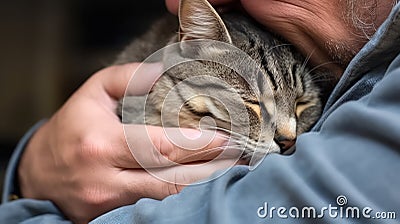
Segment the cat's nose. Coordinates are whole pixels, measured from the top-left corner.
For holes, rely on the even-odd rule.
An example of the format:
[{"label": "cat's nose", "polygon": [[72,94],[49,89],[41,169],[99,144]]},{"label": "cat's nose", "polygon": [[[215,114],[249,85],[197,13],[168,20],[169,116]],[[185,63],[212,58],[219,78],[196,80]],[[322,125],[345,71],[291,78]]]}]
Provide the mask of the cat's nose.
[{"label": "cat's nose", "polygon": [[292,139],[288,138],[285,136],[279,136],[274,139],[275,141],[279,146],[281,150],[281,154],[289,155],[293,153],[295,149],[294,144],[295,146],[296,138]]}]

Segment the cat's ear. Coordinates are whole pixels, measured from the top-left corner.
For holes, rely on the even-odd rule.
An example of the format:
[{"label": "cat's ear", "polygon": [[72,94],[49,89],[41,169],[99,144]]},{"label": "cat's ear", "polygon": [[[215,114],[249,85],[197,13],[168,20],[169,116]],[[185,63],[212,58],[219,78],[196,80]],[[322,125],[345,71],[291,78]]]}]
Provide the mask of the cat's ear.
[{"label": "cat's ear", "polygon": [[210,4],[207,0],[181,0],[179,8],[179,22],[180,26],[179,35],[179,41],[189,40],[208,39],[220,41],[228,43],[232,43],[231,38],[227,29],[221,18],[215,10]]}]

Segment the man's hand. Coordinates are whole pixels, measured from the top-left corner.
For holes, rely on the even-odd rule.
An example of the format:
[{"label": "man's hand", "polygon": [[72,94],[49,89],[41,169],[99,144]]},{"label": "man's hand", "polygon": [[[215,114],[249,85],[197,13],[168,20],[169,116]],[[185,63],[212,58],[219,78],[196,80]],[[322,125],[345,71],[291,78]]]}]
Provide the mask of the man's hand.
[{"label": "man's hand", "polygon": [[[64,213],[68,218],[77,223],[85,223],[101,214],[121,206],[134,203],[141,198],[146,197],[161,199],[169,195],[179,192],[184,186],[179,183],[192,183],[208,176],[217,170],[231,165],[234,161],[221,159],[190,170],[185,166],[164,164],[162,157],[175,161],[188,163],[200,160],[204,161],[213,159],[222,151],[217,148],[225,142],[224,137],[218,135],[210,140],[210,134],[200,135],[199,131],[188,129],[168,129],[172,133],[180,131],[190,139],[180,139],[180,145],[189,146],[194,143],[205,146],[196,151],[186,150],[170,142],[162,127],[135,125],[126,125],[125,130],[129,137],[129,144],[139,156],[141,161],[135,160],[128,146],[124,133],[124,127],[115,113],[118,101],[124,95],[126,87],[133,72],[140,64],[128,64],[126,65],[109,67],[93,75],[80,89],[76,91],[57,113],[35,133],[28,145],[21,159],[19,167],[19,182],[23,197],[47,200],[52,200]],[[159,74],[161,70],[160,66],[155,64],[147,64],[146,74],[134,74],[143,76],[137,86],[144,88],[132,90],[131,94],[139,95],[146,93],[151,86],[152,82]],[[143,164],[154,169],[151,175],[139,165]],[[152,175],[169,178],[170,182],[161,180]],[[154,153],[154,149],[160,153]]]},{"label": "man's hand", "polygon": [[[304,56],[309,57],[309,61],[311,65],[328,69],[333,73],[339,76],[343,73],[344,67],[354,55],[355,48],[361,48],[366,42],[361,40],[354,41],[354,32],[348,26],[342,13],[326,13],[326,11],[339,12],[345,10],[342,6],[330,0],[313,1],[305,0],[240,0],[207,0],[219,11],[225,11],[235,7],[245,11],[252,17],[267,29],[283,37],[297,48]],[[166,0],[167,9],[174,14],[178,14],[179,0]],[[353,44],[350,46],[342,45],[347,42]],[[321,5],[325,5],[323,9],[321,11]],[[339,59],[344,61],[337,61]]]}]

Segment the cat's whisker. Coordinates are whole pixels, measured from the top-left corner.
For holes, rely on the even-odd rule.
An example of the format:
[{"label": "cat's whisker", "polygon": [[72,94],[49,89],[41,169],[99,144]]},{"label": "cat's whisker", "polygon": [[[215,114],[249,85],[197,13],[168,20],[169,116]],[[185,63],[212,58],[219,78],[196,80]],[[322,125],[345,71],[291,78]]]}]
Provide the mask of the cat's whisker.
[{"label": "cat's whisker", "polygon": [[197,157],[194,159],[198,160],[200,155],[201,157],[199,158],[208,158],[206,157],[216,152],[228,150],[237,150],[241,152],[243,152],[245,151],[242,145],[230,145],[228,146],[222,146],[211,148],[206,150],[198,151],[200,152],[195,152],[189,155],[184,157],[178,161],[176,162],[182,162],[190,160],[192,158]]},{"label": "cat's whisker", "polygon": [[243,135],[239,133],[235,132],[231,130],[220,127],[213,126],[209,126],[208,129],[213,130],[217,130],[225,132],[229,134],[241,137],[243,137]]},{"label": "cat's whisker", "polygon": [[222,130],[218,130],[221,131],[223,131],[227,133],[228,134],[230,135],[228,136],[223,136],[220,138],[224,138],[226,140],[238,138],[239,139],[243,137],[245,137],[237,133],[232,132],[232,133]]},{"label": "cat's whisker", "polygon": [[320,79],[318,77],[314,77],[316,78],[309,80],[315,83],[326,82],[332,82],[336,80],[334,77],[330,78]]},{"label": "cat's whisker", "polygon": [[305,59],[301,66],[301,70],[304,71],[311,57],[314,53],[316,49],[313,49],[310,53]]},{"label": "cat's whisker", "polygon": [[216,152],[224,150],[222,148],[216,147],[215,148],[211,148],[206,150],[204,150],[197,152],[191,153],[191,154],[186,156],[179,160],[181,161],[185,161],[190,160],[190,158],[196,157],[196,160],[198,160],[200,156],[200,158],[208,158],[206,157]]},{"label": "cat's whisker", "polygon": [[272,47],[270,47],[267,51],[266,49],[266,53],[268,53],[276,48],[287,46],[291,46],[293,45],[289,43],[285,43],[283,44],[276,45]]},{"label": "cat's whisker", "polygon": [[213,149],[219,150],[236,149],[241,149],[239,148],[243,146],[240,145],[229,145],[225,146],[221,146],[212,148]]},{"label": "cat's whisker", "polygon": [[231,138],[231,136],[227,135],[218,135],[218,137],[217,138],[225,140],[227,140]]},{"label": "cat's whisker", "polygon": [[243,148],[243,144],[242,146],[241,142],[236,143],[238,144],[229,144],[223,147],[227,147],[232,149],[236,149]]},{"label": "cat's whisker", "polygon": [[308,71],[310,73],[326,65],[331,64],[338,63],[335,61],[327,61],[329,62],[322,63],[312,68]]},{"label": "cat's whisker", "polygon": [[319,76],[315,76],[310,79],[310,81],[316,84],[322,83],[325,84],[323,83],[327,84],[330,83],[332,86],[333,88],[333,84],[337,82],[337,77],[326,74],[323,74]]},{"label": "cat's whisker", "polygon": [[227,140],[229,142],[228,145],[229,147],[234,146],[242,146],[243,142],[243,140],[237,139],[233,137],[228,137],[224,139]]}]

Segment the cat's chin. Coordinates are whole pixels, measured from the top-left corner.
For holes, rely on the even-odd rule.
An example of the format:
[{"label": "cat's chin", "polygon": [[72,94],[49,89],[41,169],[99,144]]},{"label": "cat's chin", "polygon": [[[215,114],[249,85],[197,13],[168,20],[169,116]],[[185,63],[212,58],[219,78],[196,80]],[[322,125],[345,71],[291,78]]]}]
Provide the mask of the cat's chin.
[{"label": "cat's chin", "polygon": [[246,160],[258,163],[259,162],[266,156],[267,156],[270,154],[280,154],[281,152],[281,150],[279,146],[274,142],[271,143],[271,144],[267,146],[265,145],[260,146],[260,145],[254,149],[247,149],[245,150],[243,155],[242,158]]}]

